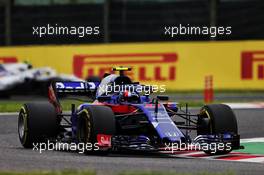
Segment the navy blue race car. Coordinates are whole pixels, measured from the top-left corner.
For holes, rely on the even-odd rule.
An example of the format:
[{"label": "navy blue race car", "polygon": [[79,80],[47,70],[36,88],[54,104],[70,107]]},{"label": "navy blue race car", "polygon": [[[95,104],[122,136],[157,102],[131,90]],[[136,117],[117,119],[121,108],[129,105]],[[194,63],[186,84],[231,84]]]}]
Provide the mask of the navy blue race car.
[{"label": "navy blue race car", "polygon": [[[112,68],[120,74],[106,74],[104,78],[100,81],[88,82],[56,82],[52,83],[49,89],[49,102],[35,103],[28,103],[23,105],[19,113],[18,126],[18,133],[21,144],[26,148],[31,148],[38,143],[46,142],[63,143],[90,144],[95,145],[95,149],[86,150],[87,153],[91,152],[126,151],[130,150],[147,151],[157,151],[177,145],[184,144],[202,146],[202,150],[209,154],[226,154],[236,149],[240,149],[240,137],[238,133],[237,122],[235,115],[229,106],[222,104],[212,104],[203,106],[197,114],[190,114],[187,104],[183,111],[176,102],[169,102],[169,96],[154,96],[147,92],[152,92],[151,86],[145,86],[131,80],[131,79],[123,73],[132,69],[125,67]],[[72,95],[87,96],[95,100],[91,103],[83,103],[77,107],[73,103],[71,106],[71,112],[64,112],[59,101],[60,95]],[[188,134],[195,132],[195,136]]]}]

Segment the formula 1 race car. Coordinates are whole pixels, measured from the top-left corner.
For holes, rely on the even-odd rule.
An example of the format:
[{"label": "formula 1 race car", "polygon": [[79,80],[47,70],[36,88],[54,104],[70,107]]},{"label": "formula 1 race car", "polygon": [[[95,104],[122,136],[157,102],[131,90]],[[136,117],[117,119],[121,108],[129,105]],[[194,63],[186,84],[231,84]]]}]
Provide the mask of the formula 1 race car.
[{"label": "formula 1 race car", "polygon": [[[240,138],[238,131],[236,118],[231,108],[223,104],[213,104],[203,106],[198,114],[191,114],[188,109],[188,105],[186,105],[186,110],[182,110],[176,102],[169,102],[168,96],[161,96],[151,97],[149,93],[145,93],[151,91],[151,86],[142,85],[137,82],[133,82],[124,72],[132,69],[124,67],[116,67],[112,71],[118,71],[120,75],[112,74],[106,74],[101,82],[53,82],[49,89],[49,102],[41,103],[28,103],[23,105],[19,113],[18,126],[19,139],[22,145],[26,148],[31,148],[39,143],[48,142],[59,143],[92,144],[94,149],[88,149],[84,151],[88,153],[98,151],[102,152],[131,150],[134,151],[159,151],[179,144],[198,145],[205,153],[212,154],[226,154],[236,149],[240,149]],[[59,99],[60,94],[83,95],[90,97],[95,96],[95,100],[91,103],[84,103],[77,107],[73,103],[71,107],[71,113],[63,112]],[[197,134],[192,138],[188,131],[193,131]]]}]

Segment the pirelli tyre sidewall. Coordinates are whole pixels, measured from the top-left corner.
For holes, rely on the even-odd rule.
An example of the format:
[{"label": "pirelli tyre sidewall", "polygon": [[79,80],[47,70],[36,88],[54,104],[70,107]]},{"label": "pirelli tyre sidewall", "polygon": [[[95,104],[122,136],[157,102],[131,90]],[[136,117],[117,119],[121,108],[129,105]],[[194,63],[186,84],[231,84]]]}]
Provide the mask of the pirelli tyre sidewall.
[{"label": "pirelli tyre sidewall", "polygon": [[[111,108],[106,106],[87,106],[78,113],[77,120],[77,137],[78,143],[87,144],[93,144],[93,145],[97,143],[97,134],[112,135],[116,134],[115,116]],[[105,150],[99,149],[101,150],[85,150],[85,153],[99,153],[106,152],[110,149]]]},{"label": "pirelli tyre sidewall", "polygon": [[[205,106],[201,108],[198,120],[198,125],[203,126],[200,128],[198,128],[197,133],[198,135],[215,134],[221,134],[230,133],[237,134],[238,132],[237,122],[235,114],[229,106],[222,104],[212,104],[208,105],[205,105]],[[226,154],[232,151],[233,150],[226,150],[224,151],[219,151],[213,154]],[[205,153],[211,154],[209,150]]]},{"label": "pirelli tyre sidewall", "polygon": [[28,114],[26,109],[25,106],[22,106],[20,112],[19,111],[18,124],[18,132],[20,141],[23,146],[27,148],[32,147],[32,145],[30,143],[28,133]]},{"label": "pirelli tyre sidewall", "polygon": [[42,102],[44,103],[28,103],[23,105],[20,110],[18,120],[18,133],[20,141],[23,147],[27,148],[31,148],[33,147],[33,143],[38,143],[46,141],[49,138],[53,138],[57,136],[59,128],[59,120],[58,120],[56,111],[53,105],[47,102]]}]

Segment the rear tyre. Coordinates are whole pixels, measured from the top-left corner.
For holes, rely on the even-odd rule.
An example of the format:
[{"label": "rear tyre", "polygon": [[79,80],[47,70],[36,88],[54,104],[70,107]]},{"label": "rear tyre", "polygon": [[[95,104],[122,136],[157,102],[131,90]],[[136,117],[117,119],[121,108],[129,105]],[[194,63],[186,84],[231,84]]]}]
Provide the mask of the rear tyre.
[{"label": "rear tyre", "polygon": [[33,146],[33,142],[36,146],[37,143],[43,142],[48,138],[56,137],[58,132],[59,127],[59,123],[57,117],[57,113],[53,105],[47,102],[48,103],[28,103],[23,105],[19,113],[18,122],[18,133],[20,141],[23,147],[28,148],[32,148]]},{"label": "rear tyre", "polygon": [[78,143],[81,143],[85,145],[92,145],[93,149],[85,150],[85,153],[108,153],[106,152],[110,149],[106,149],[102,150],[102,149],[98,150],[98,144],[96,147],[97,141],[97,136],[98,134],[109,135],[114,135],[116,131],[115,122],[115,116],[113,112],[110,107],[104,106],[87,106],[81,111],[80,112],[78,116],[77,127],[77,135]]},{"label": "rear tyre", "polygon": [[[200,126],[197,131],[197,135],[218,134],[222,134],[229,133],[236,134],[238,133],[236,116],[235,115],[230,107],[226,105],[222,104],[213,104],[211,105],[207,105],[202,108],[199,117],[198,121],[198,125]],[[226,154],[232,151],[232,149],[227,149],[229,150],[223,149],[225,150],[218,150],[214,153],[211,152],[213,151],[204,151],[208,154]]]}]

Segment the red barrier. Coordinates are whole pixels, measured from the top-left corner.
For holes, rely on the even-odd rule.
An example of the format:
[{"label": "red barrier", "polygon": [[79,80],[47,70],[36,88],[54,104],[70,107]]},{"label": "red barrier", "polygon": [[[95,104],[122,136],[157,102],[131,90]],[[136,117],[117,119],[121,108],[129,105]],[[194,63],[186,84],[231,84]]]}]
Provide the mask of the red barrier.
[{"label": "red barrier", "polygon": [[205,103],[209,103],[213,102],[214,95],[213,92],[213,76],[211,75],[205,77],[205,81],[204,96],[204,101]]}]

